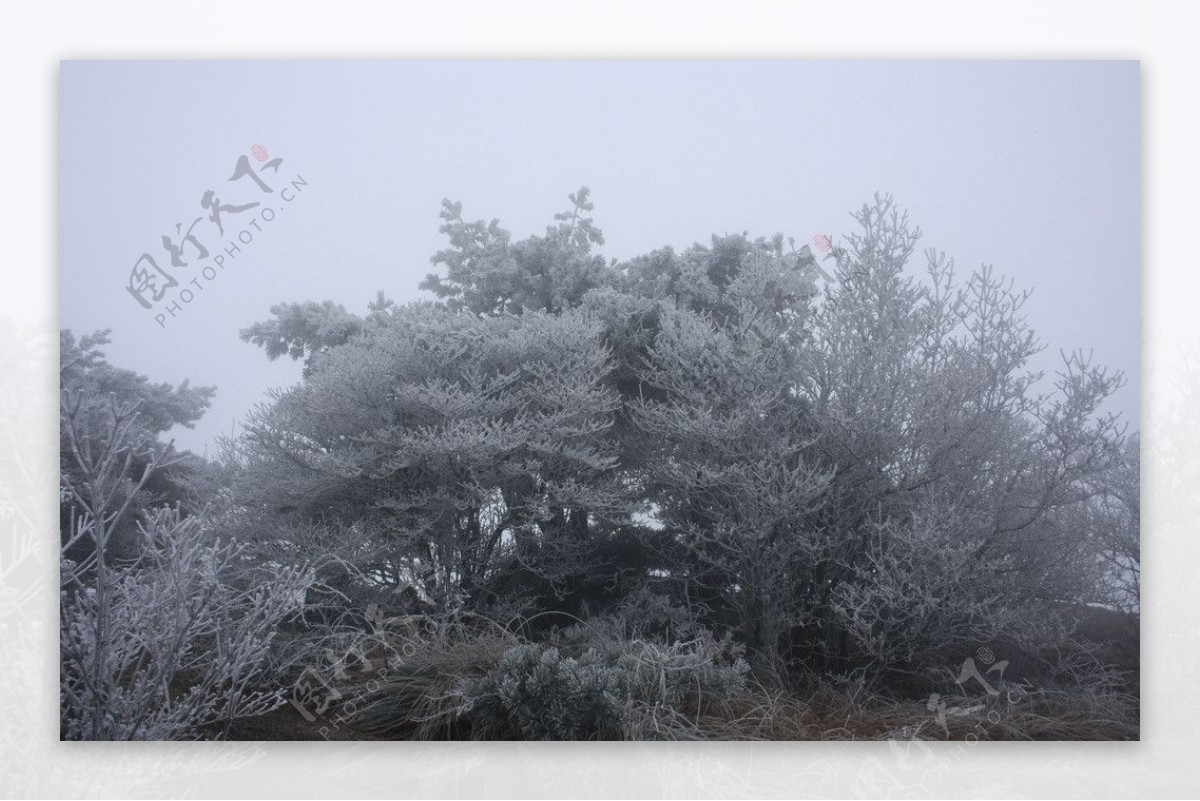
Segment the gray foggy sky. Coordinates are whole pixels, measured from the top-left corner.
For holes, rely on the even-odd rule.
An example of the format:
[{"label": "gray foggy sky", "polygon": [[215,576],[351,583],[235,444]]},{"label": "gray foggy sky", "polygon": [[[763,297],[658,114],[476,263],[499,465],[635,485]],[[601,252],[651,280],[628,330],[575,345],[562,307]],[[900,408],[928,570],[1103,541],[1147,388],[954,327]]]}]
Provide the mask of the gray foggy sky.
[{"label": "gray foggy sky", "polygon": [[[580,184],[591,187],[606,256],[624,259],[666,244],[681,248],[719,232],[784,233],[804,242],[819,232],[842,234],[854,228],[848,213],[880,191],[891,192],[925,233],[923,245],[945,250],[965,273],[985,262],[1035,291],[1026,311],[1048,348],[1038,367],[1054,368],[1058,349],[1093,348],[1097,361],[1125,371],[1129,381],[1113,404],[1136,426],[1139,384],[1139,70],[1137,62],[475,61],[391,62],[64,62],[61,71],[61,325],[79,332],[111,327],[110,361],[162,381],[217,385],[217,400],[195,431],[178,432],[176,444],[200,452],[274,388],[299,380],[299,364],[275,361],[237,338],[238,329],[266,317],[275,302],[331,299],[360,314],[379,288],[400,302],[428,296],[416,288],[445,239],[437,232],[441,198],[462,199],[467,219],[498,217],[516,238],[542,232]],[[259,201],[276,212],[211,281],[200,276],[197,260],[171,274],[205,287],[163,328],[125,290],[130,270],[144,251],[169,268],[161,237],[205,214],[200,197],[211,188],[226,205]],[[265,196],[246,178],[229,183],[235,162],[256,143],[283,160],[278,172],[259,173],[277,191]],[[257,210],[225,216],[225,237],[205,219],[192,230],[214,255],[232,242]],[[285,204],[279,191],[297,176],[307,183]]]}]

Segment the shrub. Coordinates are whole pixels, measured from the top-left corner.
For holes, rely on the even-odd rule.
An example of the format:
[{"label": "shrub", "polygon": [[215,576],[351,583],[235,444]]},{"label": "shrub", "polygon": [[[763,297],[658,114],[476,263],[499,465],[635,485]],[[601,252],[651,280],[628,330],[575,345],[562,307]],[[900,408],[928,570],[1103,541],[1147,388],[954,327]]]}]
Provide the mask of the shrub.
[{"label": "shrub", "polygon": [[914,511],[905,523],[888,522],[867,528],[875,543],[849,578],[831,592],[831,607],[851,646],[850,651],[871,676],[881,677],[896,669],[924,673],[954,660],[979,645],[1008,641],[1020,649],[1035,651],[1041,644],[1058,641],[1064,635],[1063,622],[1055,607],[1026,585],[1006,557],[985,552],[979,540],[968,537],[970,518],[954,509],[938,508],[931,504]]},{"label": "shrub", "polygon": [[[497,706],[470,704],[464,689],[484,679],[519,642],[513,634],[480,616],[464,614],[427,618],[420,627],[405,633],[384,631],[370,636],[370,648],[382,648],[388,662],[378,680],[352,687],[340,685],[338,689],[346,701],[333,710],[330,717],[366,734],[394,739],[501,739],[519,736],[502,717]],[[369,643],[357,642],[352,650]]]},{"label": "shrub", "polygon": [[601,663],[594,651],[589,651],[580,659],[562,656],[557,648],[534,645],[520,645],[506,653],[500,664],[467,693],[474,703],[498,703],[517,725],[526,738],[536,740],[618,739],[623,728],[624,691],[618,669]]},{"label": "shrub", "polygon": [[743,689],[749,667],[729,638],[718,640],[705,631],[691,641],[666,643],[644,639],[627,639],[613,631],[625,623],[610,616],[569,627],[557,637],[558,646],[524,644],[510,650],[495,669],[465,691],[470,708],[490,708],[508,717],[525,737],[532,739],[689,739],[696,736],[695,726],[687,718],[709,700],[727,699]]},{"label": "shrub", "polygon": [[295,611],[310,578],[305,571],[286,568],[269,577],[242,562],[242,548],[213,540],[198,517],[181,520],[178,510],[163,509],[151,514],[141,530],[144,542],[139,563],[117,567],[98,560],[90,571],[65,558],[62,565],[61,618],[61,736],[65,739],[114,740],[172,740],[222,736],[237,717],[263,714],[283,702],[281,689],[262,690],[273,682],[270,648],[279,622]]}]

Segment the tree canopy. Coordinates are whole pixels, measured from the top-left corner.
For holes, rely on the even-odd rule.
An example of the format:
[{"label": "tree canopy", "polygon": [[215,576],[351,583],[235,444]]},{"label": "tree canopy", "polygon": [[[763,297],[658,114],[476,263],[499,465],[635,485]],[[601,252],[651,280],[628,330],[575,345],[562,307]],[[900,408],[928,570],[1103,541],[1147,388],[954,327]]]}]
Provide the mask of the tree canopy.
[{"label": "tree canopy", "polygon": [[951,259],[927,250],[924,279],[908,270],[921,234],[887,196],[855,213],[856,228],[829,254],[834,280],[821,284],[812,251],[785,246],[785,237],[718,236],[677,253],[669,246],[618,264],[592,251],[604,243],[586,187],[544,233],[516,241],[496,220],[467,222],[461,203],[446,200],[441,215],[449,246],[432,259],[446,270],[421,282],[438,300],[397,306],[381,294],[362,318],[329,301],[283,304],[241,334],[269,355],[306,359],[305,379],[257,411],[248,430],[262,503],[361,543],[362,571],[414,577],[447,602],[536,613],[566,601],[605,604],[604,588],[640,586],[693,606],[770,658],[814,654],[830,663],[858,659],[891,666],[983,630],[1017,638],[1030,604],[1089,600],[1098,580],[1096,552],[1068,521],[1122,460],[1123,427],[1102,405],[1122,379],[1072,353],[1051,389],[1028,364],[1041,347],[1022,314],[1027,294],[985,267],[960,282]]},{"label": "tree canopy", "polygon": [[85,514],[96,520],[115,514],[108,523],[115,541],[111,556],[128,550],[134,524],[142,511],[162,502],[181,502],[185,496],[177,481],[189,469],[188,454],[169,454],[170,446],[160,438],[177,425],[192,428],[208,408],[216,390],[212,387],[193,387],[186,379],[177,386],[166,383],[155,383],[133,371],[112,366],[105,357],[102,348],[111,341],[108,330],[78,337],[65,328],[60,333],[60,464],[63,487],[60,509],[64,541],[73,535],[73,519]]}]

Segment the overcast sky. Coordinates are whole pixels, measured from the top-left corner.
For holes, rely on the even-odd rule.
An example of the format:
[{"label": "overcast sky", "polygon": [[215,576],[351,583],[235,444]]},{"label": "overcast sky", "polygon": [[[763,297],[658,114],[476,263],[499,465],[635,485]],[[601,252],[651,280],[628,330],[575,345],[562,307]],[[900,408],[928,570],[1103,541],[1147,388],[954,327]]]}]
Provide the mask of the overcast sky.
[{"label": "overcast sky", "polygon": [[[1049,350],[1039,366],[1053,369],[1059,349],[1093,348],[1096,360],[1125,372],[1129,381],[1113,405],[1137,426],[1139,385],[1139,70],[1137,62],[473,61],[395,62],[65,62],[61,74],[61,325],[78,333],[111,327],[110,361],[158,380],[218,386],[217,400],[195,431],[177,432],[177,444],[201,453],[216,434],[229,432],[268,391],[300,379],[296,362],[274,362],[236,336],[278,302],[331,299],[360,314],[379,288],[400,302],[424,297],[417,286],[444,240],[437,230],[441,198],[462,199],[467,219],[498,217],[516,238],[542,232],[582,183],[591,187],[606,256],[624,259],[668,244],[680,249],[718,232],[783,233],[801,240],[853,230],[849,213],[880,191],[892,193],[925,233],[923,244],[948,252],[964,272],[986,263],[1035,291],[1026,311]],[[126,289],[131,270],[145,252],[180,283],[145,310]],[[188,267],[173,267],[161,239],[200,218],[192,232],[211,255],[204,262],[190,243],[179,254]],[[226,206],[260,205],[222,213],[223,237],[200,204],[208,189]],[[228,182],[241,156],[272,192],[267,195],[247,176]],[[172,318],[164,309],[185,286],[194,294]],[[200,270],[224,253],[224,267],[207,280]]]}]

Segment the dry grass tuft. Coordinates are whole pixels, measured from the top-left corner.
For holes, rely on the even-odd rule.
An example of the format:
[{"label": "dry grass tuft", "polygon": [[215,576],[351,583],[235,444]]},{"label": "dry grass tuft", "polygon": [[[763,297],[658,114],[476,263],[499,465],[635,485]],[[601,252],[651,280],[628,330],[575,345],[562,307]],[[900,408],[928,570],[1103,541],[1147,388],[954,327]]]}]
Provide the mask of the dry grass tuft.
[{"label": "dry grass tuft", "polygon": [[474,711],[462,692],[471,682],[479,680],[499,663],[504,654],[520,642],[511,632],[483,618],[438,621],[429,629],[388,642],[387,647],[394,655],[384,676],[348,689],[340,714],[349,727],[377,737],[426,740],[449,739],[507,739],[507,722],[486,710]]},{"label": "dry grass tuft", "polygon": [[[816,680],[805,690],[783,687],[779,679],[762,675],[729,692],[639,692],[625,699],[621,738],[629,740],[1051,740],[1130,740],[1139,738],[1139,702],[1136,693],[1100,674],[1079,675],[1080,683],[1035,687],[1002,684],[998,696],[954,693],[917,699],[893,697],[846,678]],[[480,617],[433,620],[419,630],[375,637],[372,661],[377,666],[386,662],[387,670],[368,677],[354,675],[339,688],[343,698],[337,714],[347,727],[373,738],[432,740],[458,739],[491,740],[521,738],[521,730],[499,703],[470,696],[469,691],[501,664],[506,654],[526,641],[508,629]],[[661,666],[662,659],[642,659],[652,646],[640,640],[615,639],[594,641],[587,647],[618,654],[635,667],[646,661]],[[654,654],[676,646],[655,646]]]}]

